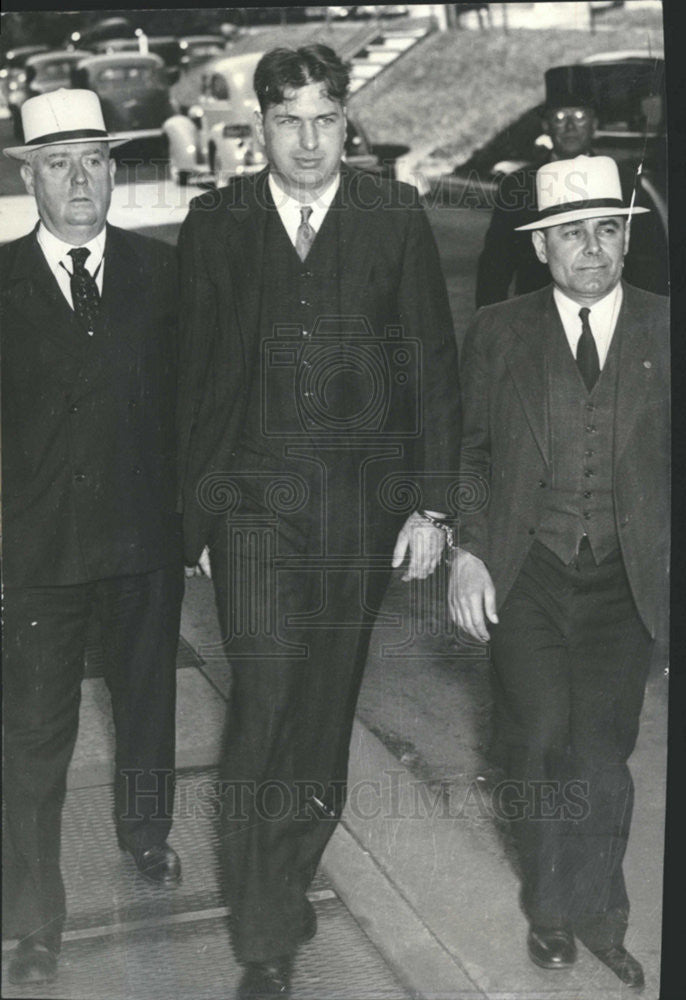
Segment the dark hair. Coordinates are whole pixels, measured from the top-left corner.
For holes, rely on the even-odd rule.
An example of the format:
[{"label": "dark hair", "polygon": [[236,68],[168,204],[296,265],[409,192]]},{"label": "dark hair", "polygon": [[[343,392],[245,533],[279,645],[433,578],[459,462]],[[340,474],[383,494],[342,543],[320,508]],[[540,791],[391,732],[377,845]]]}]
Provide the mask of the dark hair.
[{"label": "dark hair", "polygon": [[270,105],[280,105],[284,100],[284,91],[289,88],[300,88],[312,82],[324,82],[328,98],[344,104],[347,96],[349,84],[349,69],[332,48],[322,44],[311,44],[295,49],[280,47],[267,52],[258,63],[254,76],[254,89],[263,113]]}]

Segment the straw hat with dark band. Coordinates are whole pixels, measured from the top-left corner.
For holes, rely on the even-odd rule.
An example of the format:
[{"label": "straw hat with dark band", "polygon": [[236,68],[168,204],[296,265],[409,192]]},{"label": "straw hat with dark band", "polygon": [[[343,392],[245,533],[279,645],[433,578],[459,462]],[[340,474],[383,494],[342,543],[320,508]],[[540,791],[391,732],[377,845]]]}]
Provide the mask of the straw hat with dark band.
[{"label": "straw hat with dark band", "polygon": [[24,145],[3,149],[6,155],[15,159],[23,159],[34,150],[47,146],[69,143],[106,142],[112,147],[131,141],[127,138],[113,138],[106,130],[99,99],[91,90],[61,89],[28,99],[21,107],[22,122],[25,139]]},{"label": "straw hat with dark band", "polygon": [[516,231],[537,230],[580,220],[613,216],[627,216],[649,212],[647,208],[626,206],[622,194],[618,169],[614,159],[604,156],[579,156],[573,159],[553,161],[540,167],[536,175],[536,190],[538,210],[536,221],[517,227]]}]

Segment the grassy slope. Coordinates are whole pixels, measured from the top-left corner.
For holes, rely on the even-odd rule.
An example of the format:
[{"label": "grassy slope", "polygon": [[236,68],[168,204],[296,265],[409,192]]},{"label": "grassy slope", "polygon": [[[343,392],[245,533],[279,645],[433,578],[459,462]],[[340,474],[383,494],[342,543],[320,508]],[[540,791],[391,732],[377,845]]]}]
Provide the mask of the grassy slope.
[{"label": "grassy slope", "polygon": [[582,31],[518,30],[505,34],[501,31],[457,31],[432,35],[351,99],[351,109],[360,120],[373,141],[427,145],[446,155],[456,154],[462,160],[515,117],[544,98],[543,73],[548,67],[573,62],[590,53],[631,48],[660,50],[662,46],[662,21],[653,11],[611,11],[595,35]]}]

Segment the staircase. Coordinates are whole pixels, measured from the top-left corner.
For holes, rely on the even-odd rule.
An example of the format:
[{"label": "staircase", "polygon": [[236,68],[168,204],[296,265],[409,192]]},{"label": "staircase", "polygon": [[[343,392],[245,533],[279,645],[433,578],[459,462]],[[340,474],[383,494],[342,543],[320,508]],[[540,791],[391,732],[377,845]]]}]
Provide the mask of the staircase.
[{"label": "staircase", "polygon": [[387,24],[380,21],[364,29],[340,48],[340,55],[351,63],[350,95],[354,94],[376,77],[429,34],[435,30],[435,25],[432,19],[428,18],[409,18],[401,22],[393,21]]}]

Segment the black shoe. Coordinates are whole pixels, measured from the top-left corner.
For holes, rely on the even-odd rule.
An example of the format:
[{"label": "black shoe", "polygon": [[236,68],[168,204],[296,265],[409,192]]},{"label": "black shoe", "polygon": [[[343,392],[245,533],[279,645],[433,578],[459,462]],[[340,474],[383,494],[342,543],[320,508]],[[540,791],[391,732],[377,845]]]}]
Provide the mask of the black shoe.
[{"label": "black shoe", "polygon": [[290,985],[292,961],[288,956],[263,962],[250,962],[246,963],[244,972],[236,994],[236,1000],[261,1000],[261,998],[277,997],[286,998],[290,997]]},{"label": "black shoe", "polygon": [[622,982],[633,989],[642,990],[645,984],[642,966],[623,946],[619,945],[607,949],[597,950],[591,949],[596,956],[615,973]]},{"label": "black shoe", "polygon": [[32,942],[26,942],[18,945],[11,959],[8,972],[9,981],[13,984],[18,985],[51,982],[55,980],[57,973],[57,957],[46,945]]},{"label": "black shoe", "polygon": [[142,851],[128,848],[123,845],[123,849],[127,850],[131,853],[139,873],[148,881],[161,887],[172,887],[178,885],[181,880],[181,864],[177,853],[167,843],[159,844]]},{"label": "black shoe", "polygon": [[301,932],[299,936],[299,944],[303,944],[311,940],[317,934],[317,918],[315,909],[308,899],[305,900],[306,906],[305,915],[303,921]]},{"label": "black shoe", "polygon": [[529,931],[527,942],[529,958],[538,966],[548,969],[562,969],[570,967],[575,962],[577,955],[574,938],[570,930],[532,926]]}]

